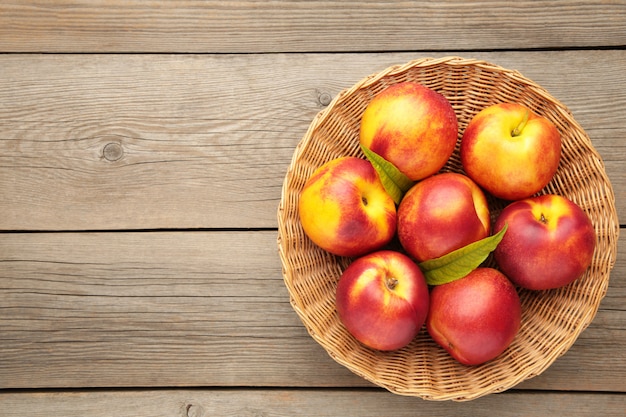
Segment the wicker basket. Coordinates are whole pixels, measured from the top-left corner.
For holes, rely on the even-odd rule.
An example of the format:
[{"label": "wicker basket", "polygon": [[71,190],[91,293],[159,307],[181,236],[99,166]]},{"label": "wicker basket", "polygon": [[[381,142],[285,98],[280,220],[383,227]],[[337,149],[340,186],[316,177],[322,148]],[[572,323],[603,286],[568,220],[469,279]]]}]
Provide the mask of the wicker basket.
[{"label": "wicker basket", "polygon": [[[278,213],[279,234],[278,243],[284,280],[290,294],[291,304],[311,335],[336,361],[367,380],[397,394],[416,396],[431,400],[471,400],[490,393],[504,391],[527,379],[540,374],[569,349],[583,330],[590,324],[607,290],[610,272],[615,262],[619,229],[612,188],[602,161],[585,132],[573,118],[569,110],[540,86],[516,72],[482,61],[449,57],[440,59],[423,59],[392,67],[364,79],[338,95],[329,106],[315,117],[304,137],[298,145],[285,178]],[[518,102],[551,120],[562,134],[562,155],[558,172],[543,192],[561,194],[576,202],[590,215],[597,234],[597,247],[590,267],[583,277],[566,287],[548,291],[520,291],[523,312],[521,329],[511,346],[496,359],[479,366],[467,367],[458,363],[432,341],[425,329],[405,348],[388,353],[366,348],[352,337],[339,321],[335,308],[335,288],[339,277],[351,260],[331,255],[317,247],[306,237],[300,223],[297,209],[299,194],[312,172],[323,163],[343,155],[363,156],[359,148],[359,131],[361,114],[371,99],[387,86],[403,81],[419,82],[443,94],[455,109],[459,123],[459,138],[473,116],[488,105],[506,101]],[[443,170],[462,172],[457,149]],[[502,203],[492,198],[490,202],[495,217],[503,207]]]}]

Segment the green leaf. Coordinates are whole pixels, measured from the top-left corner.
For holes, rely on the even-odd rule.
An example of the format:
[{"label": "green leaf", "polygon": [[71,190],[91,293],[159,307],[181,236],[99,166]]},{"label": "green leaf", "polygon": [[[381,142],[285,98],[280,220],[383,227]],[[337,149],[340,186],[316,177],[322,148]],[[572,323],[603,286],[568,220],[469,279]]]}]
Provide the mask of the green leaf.
[{"label": "green leaf", "polygon": [[362,145],[361,146],[362,151],[373,166],[377,172],[386,191],[393,199],[396,204],[399,204],[405,193],[415,184],[394,165],[373,151]]},{"label": "green leaf", "polygon": [[502,239],[509,225],[505,223],[505,226],[496,234],[472,243],[466,246],[438,258],[422,262],[419,265],[422,270],[429,285],[439,285],[451,282],[461,278],[465,276],[478,267],[498,245]]}]

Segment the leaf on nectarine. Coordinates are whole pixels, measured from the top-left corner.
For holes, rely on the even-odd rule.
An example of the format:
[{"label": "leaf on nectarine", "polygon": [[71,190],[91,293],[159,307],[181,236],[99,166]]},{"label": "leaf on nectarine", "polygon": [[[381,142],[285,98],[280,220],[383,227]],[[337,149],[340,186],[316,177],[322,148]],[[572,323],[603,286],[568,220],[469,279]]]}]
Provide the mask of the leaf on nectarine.
[{"label": "leaf on nectarine", "polygon": [[382,157],[373,151],[361,145],[361,149],[369,161],[373,166],[377,172],[384,187],[387,192],[392,198],[396,204],[399,204],[405,193],[415,184],[393,164]]},{"label": "leaf on nectarine", "polygon": [[419,265],[429,285],[440,285],[454,281],[467,275],[479,266],[497,246],[502,239],[509,225],[505,224],[503,228],[496,234],[477,241],[440,257],[422,262]]}]

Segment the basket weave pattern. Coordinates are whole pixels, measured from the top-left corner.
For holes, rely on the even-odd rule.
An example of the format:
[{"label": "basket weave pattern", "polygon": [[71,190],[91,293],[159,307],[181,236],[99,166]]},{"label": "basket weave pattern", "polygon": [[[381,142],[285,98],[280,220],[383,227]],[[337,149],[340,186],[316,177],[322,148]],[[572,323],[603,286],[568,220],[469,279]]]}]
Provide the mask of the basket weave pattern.
[{"label": "basket weave pattern", "polygon": [[[517,72],[483,61],[449,57],[440,59],[423,59],[392,67],[365,78],[340,94],[314,118],[305,135],[296,148],[284,181],[278,213],[278,246],[283,269],[283,277],[291,298],[291,304],[310,334],[336,361],[367,380],[398,394],[415,396],[432,400],[470,400],[490,393],[503,391],[542,372],[569,349],[583,330],[590,324],[607,290],[610,272],[615,262],[619,229],[613,191],[602,161],[585,132],[573,118],[569,110],[541,87]],[[298,216],[298,199],[305,182],[317,167],[332,159],[346,155],[364,157],[359,148],[360,118],[370,100],[387,86],[404,81],[418,82],[444,95],[455,109],[459,124],[459,137],[456,150],[442,171],[463,172],[458,154],[460,139],[465,128],[474,115],[491,104],[510,101],[522,104],[553,122],[562,135],[562,155],[557,173],[542,193],[562,194],[581,206],[590,215],[597,234],[597,247],[590,267],[583,277],[566,287],[547,291],[520,291],[523,312],[521,329],[510,347],[496,359],[479,366],[469,367],[460,364],[431,340],[425,329],[405,348],[390,352],[376,351],[363,346],[350,335],[340,322],[335,309],[335,291],[338,278],[351,260],[331,255],[313,244],[305,235]],[[504,202],[489,198],[494,219],[504,206]]]}]

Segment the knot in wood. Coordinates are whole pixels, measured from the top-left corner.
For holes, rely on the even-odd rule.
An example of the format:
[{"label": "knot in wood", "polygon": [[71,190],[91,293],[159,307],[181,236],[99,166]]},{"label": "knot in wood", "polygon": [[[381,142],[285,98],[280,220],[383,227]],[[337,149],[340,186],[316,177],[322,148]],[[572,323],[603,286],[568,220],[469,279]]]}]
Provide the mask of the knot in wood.
[{"label": "knot in wood", "polygon": [[325,92],[321,92],[318,96],[318,100],[321,105],[324,106],[328,106],[332,100],[332,97],[329,93]]},{"label": "knot in wood", "polygon": [[105,145],[103,149],[103,157],[108,161],[113,162],[119,160],[123,155],[123,149],[120,143],[112,142]]},{"label": "knot in wood", "polygon": [[184,417],[204,417],[205,415],[205,411],[203,407],[201,405],[197,404],[188,404],[186,407],[186,416]]}]

